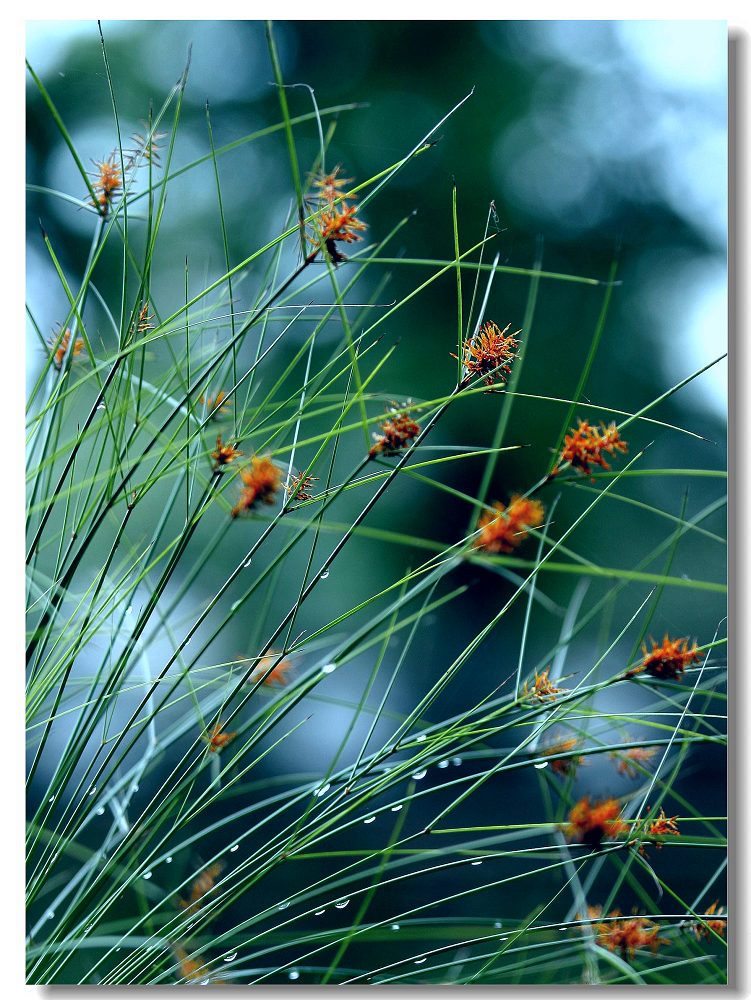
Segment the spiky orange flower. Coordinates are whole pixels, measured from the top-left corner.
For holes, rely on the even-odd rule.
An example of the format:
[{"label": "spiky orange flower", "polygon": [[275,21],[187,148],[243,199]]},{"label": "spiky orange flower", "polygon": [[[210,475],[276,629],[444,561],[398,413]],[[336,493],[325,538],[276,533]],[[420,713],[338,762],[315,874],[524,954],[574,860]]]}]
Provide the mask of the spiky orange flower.
[{"label": "spiky orange flower", "polygon": [[636,746],[624,751],[611,753],[610,757],[618,762],[617,767],[618,772],[633,779],[637,777],[640,773],[638,765],[643,763],[652,758],[656,752],[655,748],[641,747]]},{"label": "spiky orange flower", "polygon": [[281,471],[271,460],[268,456],[252,456],[250,465],[241,470],[240,474],[243,484],[239,501],[232,510],[231,515],[234,519],[242,513],[251,511],[257,504],[262,503],[273,504],[281,485]]},{"label": "spiky orange flower", "polygon": [[285,486],[285,490],[288,496],[293,497],[299,501],[313,500],[312,488],[312,484],[318,481],[318,477],[308,476],[304,476],[301,474],[292,476],[288,485]]},{"label": "spiky orange flower", "polygon": [[200,396],[198,400],[199,404],[205,404],[206,408],[210,415],[210,419],[218,420],[225,416],[232,405],[232,401],[227,398],[227,394],[222,390],[219,390],[216,395]]},{"label": "spiky orange flower", "polygon": [[122,175],[121,170],[115,159],[115,154],[111,153],[109,157],[101,161],[93,161],[96,169],[92,186],[96,196],[96,204],[101,214],[106,216],[114,199],[122,188]]},{"label": "spiky orange flower", "polygon": [[375,443],[370,449],[369,454],[372,459],[379,454],[386,456],[394,456],[401,450],[409,445],[411,441],[420,434],[420,425],[410,417],[408,411],[391,408],[391,414],[380,426],[380,433],[373,433]]},{"label": "spiky orange flower", "polygon": [[609,914],[610,919],[593,925],[593,930],[597,935],[597,943],[611,951],[619,951],[624,960],[633,958],[636,951],[648,947],[654,952],[662,945],[670,943],[668,939],[659,937],[660,925],[643,916],[622,917],[621,911],[616,909]]},{"label": "spiky orange flower", "polygon": [[480,533],[473,541],[474,546],[490,552],[510,552],[527,538],[529,528],[539,527],[544,517],[544,508],[541,502],[515,494],[507,507],[499,502],[493,504],[494,511],[484,511],[478,522]]},{"label": "spiky orange flower", "polygon": [[556,465],[551,473],[551,477],[557,475],[562,464],[569,462],[572,466],[586,475],[591,475],[594,464],[608,471],[611,467],[605,458],[605,454],[613,455],[617,450],[625,454],[628,449],[627,443],[621,439],[618,429],[614,422],[607,426],[603,423],[598,426],[591,425],[588,421],[579,419],[578,428],[565,436],[563,449]]},{"label": "spiky orange flower", "polygon": [[[583,764],[583,759],[580,755],[572,754],[564,756],[556,756],[556,759],[550,761],[550,770],[561,777],[574,776],[578,767]],[[549,745],[540,751],[542,756],[553,756],[566,753],[577,747],[578,743],[577,738],[571,738]],[[556,693],[562,689],[555,689]]]},{"label": "spiky orange flower", "polygon": [[[51,336],[47,342],[53,357],[53,362],[57,370],[61,370],[63,363],[71,341],[71,331],[67,328],[59,340],[57,336]],[[77,338],[74,342],[70,352],[73,359],[83,352],[85,345],[83,339]]]},{"label": "spiky orange flower", "polygon": [[611,799],[590,803],[590,796],[585,796],[576,803],[569,814],[569,823],[566,829],[568,839],[589,845],[596,849],[600,848],[603,839],[614,839],[628,827],[619,819],[621,809],[617,800]]},{"label": "spiky orange flower", "polygon": [[210,733],[206,733],[204,738],[207,740],[209,752],[214,753],[219,751],[236,738],[237,732],[223,732],[222,723],[218,722],[213,728]]},{"label": "spiky orange flower", "polygon": [[282,659],[274,665],[280,654],[271,650],[266,655],[262,656],[249,677],[248,683],[255,683],[262,680],[265,686],[286,686],[291,679],[287,676],[291,671],[293,665],[289,659]]},{"label": "spiky orange flower", "polygon": [[[519,343],[517,337],[522,331],[518,330],[513,334],[507,334],[510,327],[510,323],[502,330],[491,320],[481,326],[476,336],[464,343],[464,354],[462,362],[467,378],[476,375],[483,376],[484,385],[493,386],[496,381],[505,382],[510,374],[513,360],[518,356],[516,349]],[[456,359],[456,354],[450,355]]]},{"label": "spiky orange flower", "polygon": [[[343,192],[339,189],[352,182],[352,178],[343,178],[338,176],[341,169],[341,165],[337,165],[329,174],[320,174],[313,179],[313,184],[318,190],[316,193],[320,200],[330,205],[335,201],[342,196]],[[354,193],[346,196],[351,200],[357,197]]]},{"label": "spiky orange flower", "polygon": [[213,889],[217,879],[223,870],[223,866],[220,862],[215,862],[198,875],[191,887],[191,890],[188,901],[178,897],[178,902],[181,908],[192,914],[198,910],[204,897]]},{"label": "spiky orange flower", "polygon": [[670,639],[666,632],[661,646],[651,639],[653,649],[649,652],[644,644],[642,648],[644,658],[641,665],[629,671],[626,676],[631,676],[645,671],[653,676],[663,679],[669,679],[680,680],[686,666],[700,659],[696,643],[689,649],[689,642],[687,638]]},{"label": "spiky orange flower", "polygon": [[343,201],[322,212],[315,222],[315,231],[309,238],[310,242],[314,245],[314,249],[308,260],[314,259],[320,249],[324,247],[331,261],[336,265],[347,259],[338,249],[336,243],[352,243],[363,239],[358,233],[367,229],[366,224],[356,217],[357,207]]},{"label": "spiky orange flower", "polygon": [[211,458],[215,469],[218,469],[234,461],[235,458],[244,454],[231,443],[222,444],[221,435],[218,435],[216,441],[216,448],[211,454]]},{"label": "spiky orange flower", "polygon": [[144,303],[139,311],[136,327],[138,333],[145,333],[154,329],[153,323],[151,322],[154,318],[153,314],[149,314],[149,304],[148,301]]},{"label": "spiky orange flower", "polygon": [[712,931],[720,936],[724,937],[727,926],[727,921],[725,918],[725,907],[719,907],[719,900],[716,900],[707,910],[703,916],[704,920],[695,924],[693,928],[695,934],[698,940],[704,937],[710,939]]},{"label": "spiky orange flower", "polygon": [[[680,832],[677,825],[677,816],[671,817],[667,817],[663,808],[661,808],[659,815],[652,820],[647,827],[644,835],[648,838],[659,838],[667,836],[680,836]],[[650,840],[648,841],[653,844],[657,849],[661,849],[663,845],[659,840]],[[646,856],[645,844],[641,844],[639,848],[639,853]]]},{"label": "spiky orange flower", "polygon": [[549,679],[549,668],[547,668],[540,673],[535,673],[535,677],[534,682],[530,685],[526,680],[521,691],[521,698],[534,698],[542,702],[547,701],[554,701],[559,694],[566,693],[566,689],[558,687]]}]

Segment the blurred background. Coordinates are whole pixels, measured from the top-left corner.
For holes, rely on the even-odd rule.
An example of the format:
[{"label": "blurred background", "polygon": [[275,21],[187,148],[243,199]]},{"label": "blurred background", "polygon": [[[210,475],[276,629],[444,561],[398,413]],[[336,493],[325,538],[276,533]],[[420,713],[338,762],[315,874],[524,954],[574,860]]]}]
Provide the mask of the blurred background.
[{"label": "blurred background", "polygon": [[[451,183],[456,177],[462,248],[481,240],[492,200],[501,232],[494,243],[503,263],[527,269],[539,255],[544,270],[604,279],[617,257],[618,280],[603,339],[585,393],[591,402],[633,412],[726,350],[727,124],[727,36],[724,22],[561,21],[433,22],[277,22],[275,33],[286,83],[312,86],[319,108],[357,102],[358,109],[340,113],[327,161],[360,182],[404,156],[468,92],[475,94],[440,130],[439,144],[407,166],[364,212],[372,239],[380,239],[402,218],[414,212],[388,256],[452,258]],[[124,135],[137,131],[178,79],[192,46],[191,67],[174,157],[175,169],[209,152],[204,104],[209,101],[216,146],[281,120],[261,21],[103,22]],[[27,58],[49,91],[84,161],[103,159],[117,144],[96,22],[36,22],[28,24]],[[153,299],[164,316],[181,306],[186,252],[195,291],[225,271],[212,167],[209,161],[171,184],[152,286]],[[602,303],[602,288],[542,280],[519,390],[569,399],[576,385]],[[283,132],[234,150],[219,161],[232,262],[240,261],[281,229],[292,193]],[[455,336],[455,277],[450,274],[388,321],[388,342],[402,338],[396,359],[379,377],[378,390],[393,397],[432,398],[448,391],[456,368],[448,356]],[[725,469],[726,367],[722,362],[667,401],[654,415],[711,439],[705,442],[643,424],[629,427],[630,455],[651,442],[648,467]],[[40,217],[67,274],[80,279],[91,239],[93,215],[45,192],[31,191],[28,204],[27,296],[35,317],[45,334],[68,312],[39,234]],[[470,603],[434,617],[391,707],[405,711],[510,594],[508,581],[469,567],[458,579],[479,584]],[[490,494],[504,501],[544,473],[566,409],[559,404],[519,399],[514,407],[505,442],[532,445],[499,461]],[[390,581],[420,554],[356,539],[337,562],[324,596],[313,598],[300,626],[308,627]],[[632,567],[667,537],[671,524],[619,503],[576,531],[577,552],[600,565]],[[452,543],[467,530],[467,505],[405,480],[367,523]],[[30,184],[85,197],[72,159],[30,79],[28,87],[27,171]],[[502,681],[515,666],[523,609],[518,607],[486,646],[481,668],[463,675],[461,697],[454,689],[436,709],[449,715]],[[650,630],[710,640],[725,608],[718,595],[666,587]],[[324,773],[348,716],[333,700],[318,706],[313,724],[288,741],[268,765],[270,776],[293,766],[303,752],[314,773]],[[631,497],[689,518],[723,494],[722,479],[647,476],[622,488]],[[498,398],[489,394],[450,410],[431,443],[490,444],[497,420]],[[690,757],[685,779],[696,807],[718,816],[724,808],[725,756],[710,750]],[[539,806],[537,784],[526,773],[485,788],[475,810],[502,809],[509,822],[524,822]],[[574,672],[588,668],[647,594],[632,584],[612,616],[577,640],[568,658]],[[670,572],[718,582],[725,578],[725,550],[710,541],[693,538],[679,546]],[[494,281],[487,314],[502,326],[521,327],[530,279],[501,273]],[[577,788],[595,793],[625,794],[632,786],[606,760],[588,767]],[[429,267],[395,266],[381,301],[398,299],[431,274]],[[481,461],[447,465],[440,478],[472,496],[483,474]],[[529,664],[533,664],[556,639],[561,620],[552,614],[536,622],[529,639]],[[115,312],[121,287],[116,252],[97,275],[97,289]],[[301,169],[310,169],[320,147],[314,121],[295,130]],[[563,489],[553,533],[564,528],[591,497]],[[568,605],[576,580],[552,573],[540,585],[558,608]],[[372,661],[337,677],[336,695],[357,699]],[[246,640],[239,634],[226,636],[211,652],[214,662],[234,656]],[[89,327],[105,349],[115,341],[92,301]],[[303,87],[287,90],[292,115],[311,111],[310,91]],[[682,890],[690,897],[707,879],[697,854],[696,870],[682,873]],[[35,336],[29,336],[28,377],[32,385],[45,359]],[[287,362],[310,328],[304,324],[277,352],[276,365]],[[358,285],[358,301],[366,301],[384,275],[384,267]],[[491,899],[498,910],[528,912],[525,900]],[[629,650],[630,635],[603,669],[617,670]],[[222,578],[219,568],[198,585],[206,596]],[[702,524],[724,535],[723,509]],[[587,604],[602,596],[607,580],[591,584]],[[360,508],[354,499],[336,510],[342,520]],[[323,341],[330,349],[340,334],[334,328]]]}]

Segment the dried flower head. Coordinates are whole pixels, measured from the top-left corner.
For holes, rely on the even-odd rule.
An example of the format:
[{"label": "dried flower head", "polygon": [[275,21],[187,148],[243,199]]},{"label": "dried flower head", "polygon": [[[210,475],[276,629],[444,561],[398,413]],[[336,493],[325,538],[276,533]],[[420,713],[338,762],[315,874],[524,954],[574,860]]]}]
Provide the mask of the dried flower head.
[{"label": "dried flower head", "polygon": [[655,748],[634,746],[627,750],[615,752],[610,754],[611,759],[617,760],[617,771],[621,774],[633,779],[638,777],[640,770],[638,765],[643,764],[654,756],[656,752]]},{"label": "dried flower head", "polygon": [[216,448],[211,454],[213,465],[216,470],[233,462],[235,458],[244,454],[231,443],[223,444],[221,435],[218,435],[216,441]]},{"label": "dried flower head", "polygon": [[199,874],[192,884],[189,899],[178,898],[179,906],[190,914],[197,912],[205,896],[214,888],[216,881],[223,869],[223,864],[215,862]]},{"label": "dried flower head", "polygon": [[[661,849],[663,845],[660,841],[651,838],[661,838],[667,836],[680,836],[680,832],[677,825],[677,816],[671,817],[667,817],[662,807],[658,816],[651,820],[646,829],[645,834],[650,843],[654,844],[657,849]],[[646,856],[645,844],[641,844],[639,848],[639,853]]]},{"label": "dried flower head", "polygon": [[549,679],[549,668],[547,668],[540,673],[535,673],[534,681],[531,685],[525,680],[521,693],[522,699],[532,698],[542,702],[549,701],[554,701],[559,694],[566,693],[566,689],[558,687]]},{"label": "dried flower head", "polygon": [[720,907],[717,899],[707,910],[703,917],[703,922],[698,922],[694,925],[693,929],[697,939],[700,940],[704,937],[709,939],[712,932],[724,938],[727,926],[726,911],[724,906]]},{"label": "dried flower head", "polygon": [[166,137],[167,132],[149,132],[149,127],[146,122],[142,122],[144,133],[135,133],[130,137],[134,143],[136,148],[132,150],[129,165],[133,166],[138,158],[142,157],[145,161],[150,162],[156,166],[160,166],[159,144],[162,139]]},{"label": "dried flower head", "polygon": [[372,459],[379,454],[386,456],[394,456],[411,443],[420,433],[420,425],[410,417],[408,410],[400,410],[394,405],[390,410],[390,414],[380,426],[380,433],[373,433],[374,444],[370,449],[369,454]]},{"label": "dried flower head", "polygon": [[239,501],[232,510],[231,515],[234,519],[244,512],[249,512],[260,503],[273,504],[281,485],[281,471],[271,460],[268,456],[253,456],[249,465],[242,469],[240,474],[243,484]]},{"label": "dried flower head", "polygon": [[109,157],[101,161],[93,161],[96,168],[92,185],[96,198],[95,204],[103,216],[107,214],[115,198],[122,189],[122,172],[115,158],[115,153],[111,153]]},{"label": "dried flower head", "polygon": [[300,474],[291,476],[290,483],[284,487],[288,497],[292,497],[301,502],[313,499],[312,488],[312,484],[318,481],[318,477],[306,476]]},{"label": "dried flower head", "polygon": [[588,421],[579,419],[578,428],[565,436],[563,448],[555,468],[551,471],[551,476],[557,475],[562,464],[566,462],[586,475],[591,475],[593,465],[597,465],[606,470],[612,468],[605,458],[605,454],[613,455],[617,451],[627,453],[627,443],[621,439],[617,426],[613,423],[606,427],[604,423],[598,426],[590,425]]},{"label": "dried flower head", "polygon": [[667,679],[680,680],[686,666],[700,659],[696,643],[689,649],[689,640],[685,638],[671,640],[666,633],[661,646],[651,640],[653,649],[649,652],[644,644],[642,648],[644,657],[642,664],[625,673],[628,678],[642,672],[646,672],[660,679]]},{"label": "dried flower head", "polygon": [[231,400],[227,398],[227,394],[223,390],[219,390],[216,395],[200,396],[198,400],[199,404],[204,405],[209,413],[212,420],[218,420],[227,415],[232,404]]},{"label": "dried flower head", "polygon": [[286,686],[290,680],[288,675],[292,669],[292,664],[290,660],[285,658],[279,659],[281,653],[271,650],[261,657],[248,679],[248,683],[252,684],[262,681],[265,686]]},{"label": "dried flower head", "polygon": [[513,495],[507,508],[498,501],[493,504],[494,511],[484,511],[478,522],[480,533],[474,540],[474,546],[490,552],[510,552],[527,538],[529,528],[539,527],[544,518],[544,508],[541,502],[518,495]]},{"label": "dried flower head", "polygon": [[[320,174],[314,177],[313,182],[314,187],[318,189],[316,193],[319,200],[331,206],[336,200],[342,197],[343,192],[339,189],[352,182],[352,178],[347,178],[339,177],[339,173],[342,168],[341,165],[337,165],[334,170],[327,174]],[[354,193],[346,196],[351,200],[357,197]]]},{"label": "dried flower head", "polygon": [[[52,335],[47,342],[53,357],[53,362],[58,372],[62,368],[65,357],[70,345],[71,339],[71,331],[67,328],[61,337]],[[70,350],[71,358],[77,357],[84,351],[85,345],[83,339],[77,337]]]},{"label": "dried flower head", "polygon": [[335,244],[339,243],[352,243],[363,239],[358,233],[367,229],[366,224],[357,217],[357,206],[348,204],[343,201],[322,211],[314,223],[315,229],[312,235],[308,237],[314,248],[308,260],[313,260],[321,249],[324,248],[334,266],[347,259],[340,251]]},{"label": "dried flower head", "polygon": [[636,915],[629,917],[622,917],[620,910],[613,910],[609,915],[610,919],[597,923],[592,929],[597,935],[597,944],[613,952],[618,951],[624,960],[633,958],[637,950],[649,947],[654,953],[662,944],[669,944],[668,939],[659,937],[660,925],[645,917]]},{"label": "dried flower head", "polygon": [[153,314],[149,314],[149,304],[146,300],[139,311],[138,318],[136,322],[136,329],[138,333],[146,333],[155,328],[152,322],[154,318]]},{"label": "dried flower head", "polygon": [[236,738],[237,732],[225,732],[222,727],[222,723],[218,722],[209,733],[204,734],[204,739],[207,740],[209,752],[214,753],[219,751]]},{"label": "dried flower head", "polygon": [[[518,330],[513,334],[508,334],[511,324],[509,324],[502,330],[491,320],[481,326],[476,336],[465,342],[462,362],[467,378],[474,376],[482,376],[485,385],[492,386],[498,381],[505,382],[510,374],[513,360],[517,357],[518,336],[522,331]],[[450,355],[456,358],[457,354]]]},{"label": "dried flower head", "polygon": [[569,814],[569,823],[566,829],[568,839],[589,845],[596,849],[600,848],[603,839],[614,839],[622,832],[627,829],[627,825],[619,819],[621,810],[617,800],[611,799],[591,803],[589,796],[584,796],[572,809]]},{"label": "dried flower head", "polygon": [[[580,755],[568,753],[577,747],[578,743],[577,738],[570,738],[548,745],[539,752],[545,757],[556,756],[549,763],[552,772],[562,777],[574,776],[578,767],[585,763]],[[555,689],[556,693],[561,689]]]}]

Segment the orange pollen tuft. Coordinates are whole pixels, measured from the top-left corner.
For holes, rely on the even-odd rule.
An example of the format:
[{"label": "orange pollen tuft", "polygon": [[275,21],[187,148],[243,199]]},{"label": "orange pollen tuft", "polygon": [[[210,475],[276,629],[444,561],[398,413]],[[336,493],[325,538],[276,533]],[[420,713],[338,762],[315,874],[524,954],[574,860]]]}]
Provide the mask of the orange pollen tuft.
[{"label": "orange pollen tuft", "polygon": [[[522,331],[518,330],[513,334],[506,335],[512,324],[508,324],[502,331],[492,320],[483,324],[475,337],[465,343],[462,363],[467,377],[482,376],[485,385],[493,386],[497,380],[505,383],[510,373],[513,360],[518,356],[516,349],[518,345],[517,335]],[[450,355],[456,358],[457,354]]]},{"label": "orange pollen tuft", "polygon": [[209,419],[218,420],[225,416],[232,405],[232,401],[227,398],[227,394],[222,390],[219,390],[215,396],[211,395],[207,396],[201,395],[198,400],[199,404],[205,405],[210,415]]},{"label": "orange pollen tuft", "polygon": [[248,682],[252,684],[260,681],[267,686],[286,686],[290,679],[288,675],[292,669],[292,662],[287,659],[282,659],[275,664],[280,655],[278,652],[270,651],[266,655],[262,656],[250,675]]},{"label": "orange pollen tuft", "polygon": [[554,701],[559,694],[566,693],[566,689],[557,687],[549,678],[549,667],[539,674],[535,672],[535,679],[531,686],[525,681],[521,693],[522,699],[529,698],[535,698],[540,701]]},{"label": "orange pollen tuft", "polygon": [[611,758],[618,761],[617,766],[618,772],[631,778],[637,778],[640,772],[637,765],[645,762],[653,757],[657,751],[653,748],[639,747],[637,746],[621,752],[609,754]]},{"label": "orange pollen tuft", "polygon": [[[58,343],[57,337],[50,337],[47,342],[53,355],[53,362],[57,370],[61,370],[67,352],[71,341],[71,331],[66,329]],[[84,350],[85,345],[83,339],[77,338],[74,342],[70,352],[72,359],[80,355]]]},{"label": "orange pollen tuft", "polygon": [[[580,755],[572,754],[565,756],[558,756],[574,749],[578,742],[575,738],[570,738],[556,743],[552,744],[541,750],[541,756],[556,756],[556,759],[550,761],[550,767],[552,772],[562,777],[573,776],[579,766],[583,764],[583,759]],[[561,689],[555,689],[557,693]]]},{"label": "orange pollen tuft", "polygon": [[[318,188],[317,194],[319,199],[331,205],[344,194],[339,189],[352,182],[352,178],[343,178],[338,176],[341,169],[341,165],[337,165],[331,173],[325,175],[321,174],[313,180],[314,187]],[[350,200],[356,198],[356,194],[351,194],[347,196]]]},{"label": "orange pollen tuft", "polygon": [[510,552],[527,538],[529,528],[539,527],[544,517],[544,506],[538,501],[514,494],[507,508],[499,502],[493,504],[494,511],[485,511],[481,516],[478,523],[480,534],[474,540],[474,546],[490,552]]},{"label": "orange pollen tuft", "polygon": [[666,634],[660,647],[652,640],[652,650],[648,652],[645,644],[642,648],[644,656],[642,666],[628,673],[631,675],[644,671],[658,678],[680,680],[686,666],[700,659],[696,643],[689,649],[689,639],[681,638],[672,640]]},{"label": "orange pollen tuft", "polygon": [[94,161],[96,172],[92,186],[96,196],[95,204],[99,207],[101,214],[106,215],[110,205],[117,194],[122,188],[122,173],[113,153],[107,159],[100,161]]},{"label": "orange pollen tuft", "polygon": [[285,491],[290,498],[294,495],[295,499],[301,501],[308,501],[313,499],[312,488],[312,484],[318,481],[318,477],[308,476],[301,475],[293,475],[288,485],[285,486]]},{"label": "orange pollen tuft", "polygon": [[243,484],[239,501],[232,510],[231,514],[233,518],[244,512],[249,512],[260,503],[273,504],[281,485],[281,471],[271,460],[268,456],[253,456],[249,465],[242,469],[240,474]]},{"label": "orange pollen tuft", "polygon": [[573,807],[569,815],[569,823],[566,831],[569,840],[573,840],[599,849],[604,838],[613,839],[628,828],[620,819],[620,806],[617,800],[610,799],[590,804],[589,796],[585,796]]},{"label": "orange pollen tuft", "polygon": [[597,935],[597,943],[611,951],[619,951],[624,960],[634,957],[637,950],[647,947],[654,952],[662,945],[669,943],[668,939],[659,937],[660,926],[647,918],[639,916],[623,917],[618,909],[609,914],[610,919],[597,924],[592,928]]},{"label": "orange pollen tuft", "polygon": [[695,924],[693,929],[698,940],[703,937],[710,938],[712,931],[722,937],[724,937],[727,926],[727,921],[725,918],[725,908],[719,906],[719,902],[717,899],[706,911],[703,922]]},{"label": "orange pollen tuft", "polygon": [[394,456],[401,450],[409,445],[411,441],[420,434],[420,425],[410,417],[407,411],[398,412],[394,411],[380,426],[380,433],[374,433],[373,437],[375,442],[368,453],[372,459],[379,454],[386,456]]},{"label": "orange pollen tuft", "polygon": [[231,742],[237,736],[237,732],[223,732],[221,722],[216,724],[211,732],[206,734],[209,752],[214,753],[219,751]]},{"label": "orange pollen tuft", "polygon": [[568,462],[575,468],[586,475],[591,475],[593,465],[597,465],[608,471],[611,467],[604,457],[604,453],[612,455],[617,451],[624,453],[628,451],[627,443],[621,439],[617,426],[613,423],[606,427],[604,423],[598,426],[590,425],[588,421],[579,419],[578,428],[565,436],[563,449],[552,475],[556,475],[563,463]]},{"label": "orange pollen tuft", "polygon": [[234,445],[229,443],[223,445],[221,435],[218,435],[216,441],[216,448],[211,454],[211,458],[216,470],[232,462],[237,457],[242,455],[243,453],[237,449]]}]

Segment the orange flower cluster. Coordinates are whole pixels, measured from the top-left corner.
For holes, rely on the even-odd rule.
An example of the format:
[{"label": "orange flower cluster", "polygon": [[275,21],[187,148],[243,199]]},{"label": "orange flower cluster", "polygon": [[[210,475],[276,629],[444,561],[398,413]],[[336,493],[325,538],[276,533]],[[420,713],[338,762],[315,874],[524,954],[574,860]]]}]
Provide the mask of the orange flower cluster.
[{"label": "orange flower cluster", "polygon": [[[572,754],[566,756],[562,756],[550,761],[550,768],[552,772],[562,777],[574,776],[578,767],[584,763],[583,759],[580,755]],[[573,750],[578,744],[577,738],[570,738],[547,746],[541,750],[541,756],[553,756]],[[556,692],[562,690],[555,688]]]},{"label": "orange flower cluster", "polygon": [[313,500],[312,488],[312,484],[318,481],[318,477],[308,476],[301,475],[293,475],[289,483],[285,488],[286,493],[290,497],[294,496],[296,500],[300,501]]},{"label": "orange flower cluster", "polygon": [[[51,336],[47,342],[53,357],[53,362],[57,370],[61,370],[63,363],[71,341],[71,331],[67,328],[58,342],[57,336]],[[74,342],[70,352],[73,358],[80,355],[84,350],[85,346],[83,339],[77,338]]]},{"label": "orange flower cluster", "polygon": [[273,504],[281,484],[281,470],[266,456],[253,456],[250,464],[241,470],[240,474],[243,484],[240,499],[231,512],[231,516],[235,518],[244,512],[249,512],[259,503]]},{"label": "orange flower cluster", "polygon": [[230,443],[223,444],[221,435],[218,435],[216,441],[216,449],[211,453],[211,457],[215,470],[217,470],[226,465],[231,463],[237,457],[242,455],[243,453]]},{"label": "orange flower cluster", "polygon": [[[341,165],[337,165],[329,174],[322,174],[314,178],[313,183],[314,187],[318,188],[317,194],[320,201],[324,202],[330,206],[344,194],[339,189],[352,182],[352,178],[343,178],[338,176],[341,169]],[[351,195],[350,199],[357,196]]]},{"label": "orange flower cluster", "polygon": [[[671,817],[667,817],[662,807],[659,815],[652,820],[647,827],[646,834],[647,838],[670,836],[680,836],[680,832],[677,825],[677,816]],[[663,845],[660,841],[651,841],[657,849],[661,849]],[[646,852],[644,843],[639,848],[639,853],[645,856]]]},{"label": "orange flower cluster", "polygon": [[705,914],[703,923],[698,923],[694,925],[694,932],[698,940],[704,937],[710,939],[712,931],[720,936],[724,936],[727,928],[727,921],[725,918],[725,908],[719,906],[719,902],[717,899],[707,910]]},{"label": "orange flower cluster", "polygon": [[179,906],[190,914],[197,912],[205,896],[213,889],[217,879],[223,870],[223,864],[216,862],[200,873],[192,885],[188,901],[178,898]]},{"label": "orange flower cluster", "polygon": [[611,758],[617,761],[617,771],[626,776],[633,779],[639,776],[639,769],[637,765],[645,762],[653,757],[657,751],[653,748],[640,747],[636,746],[624,751],[610,754]]},{"label": "orange flower cluster", "polygon": [[622,440],[615,423],[611,423],[608,427],[601,423],[599,427],[590,425],[588,421],[579,419],[578,428],[565,436],[563,448],[557,464],[550,477],[557,475],[562,464],[567,462],[586,475],[591,475],[593,465],[597,465],[608,471],[611,467],[604,457],[605,453],[613,455],[616,450],[626,454],[628,449],[626,442]]},{"label": "orange flower cluster", "polygon": [[179,974],[181,978],[192,981],[196,979],[206,977],[208,968],[201,956],[196,955],[189,959],[188,953],[182,945],[173,943],[172,947],[179,965]]},{"label": "orange flower cluster", "polygon": [[96,196],[95,204],[102,215],[106,216],[113,201],[122,188],[122,173],[115,159],[115,155],[113,152],[107,159],[100,161],[93,161],[96,169],[92,186]]},{"label": "orange flower cluster", "polygon": [[281,659],[274,667],[273,665],[279,656],[278,652],[272,650],[261,658],[249,677],[248,682],[252,684],[262,680],[265,686],[286,686],[290,679],[287,675],[292,671],[292,663],[287,659]]},{"label": "orange flower cluster", "polygon": [[198,400],[199,404],[205,404],[207,410],[211,415],[210,419],[219,420],[228,413],[229,409],[232,405],[232,401],[227,399],[227,395],[223,390],[219,390],[215,396],[210,395],[208,396],[201,395]]},{"label": "orange flower cluster", "polygon": [[[483,377],[484,385],[493,386],[496,380],[506,381],[511,371],[512,362],[517,356],[518,339],[516,339],[521,330],[507,336],[511,323],[502,330],[491,320],[481,326],[478,335],[465,343],[462,363],[468,377],[477,375]],[[450,355],[456,358],[457,354]]]},{"label": "orange flower cluster", "polygon": [[[341,167],[337,166],[330,174],[323,175],[314,180],[314,185],[318,188],[317,197],[324,208],[313,224],[314,232],[308,238],[315,248],[307,260],[313,260],[320,249],[324,248],[333,264],[337,265],[346,259],[337,247],[337,243],[353,243],[362,239],[359,233],[368,227],[357,216],[357,206],[349,204],[343,198],[343,192],[339,190],[352,179],[338,177]],[[350,201],[356,196],[352,194],[348,196]]]},{"label": "orange flower cluster", "polygon": [[220,750],[231,742],[237,736],[237,732],[224,732],[222,729],[222,723],[218,722],[213,728],[211,732],[205,734],[206,741],[207,739],[209,752],[214,753]]},{"label": "orange flower cluster", "polygon": [[[654,953],[662,945],[669,944],[668,939],[659,937],[660,925],[647,918],[634,915],[630,917],[622,917],[621,911],[616,909],[609,914],[610,920],[599,922],[592,927],[597,936],[597,944],[613,952],[619,951],[624,960],[633,958],[637,950],[649,947]],[[590,915],[597,916],[599,908],[590,908]]]},{"label": "orange flower cluster", "polygon": [[155,317],[149,313],[149,304],[147,300],[142,306],[139,312],[136,328],[138,333],[145,333],[154,329],[153,323],[151,322]]},{"label": "orange flower cluster", "polygon": [[527,538],[529,528],[537,527],[542,523],[544,516],[544,507],[539,501],[518,495],[513,495],[507,508],[498,501],[493,504],[494,512],[486,511],[479,517],[478,528],[482,530],[474,542],[475,547],[484,549],[489,552],[510,552]]},{"label": "orange flower cluster", "polygon": [[666,633],[661,646],[651,640],[653,649],[648,652],[646,645],[642,647],[644,656],[643,663],[636,668],[628,672],[626,676],[631,676],[645,671],[658,678],[680,680],[686,666],[700,659],[696,643],[689,649],[689,640],[685,638],[671,640]]},{"label": "orange flower cluster", "polygon": [[540,673],[535,673],[535,678],[531,686],[525,681],[521,693],[522,699],[531,698],[535,698],[541,702],[548,701],[554,701],[559,694],[566,693],[566,689],[558,687],[549,679],[549,668],[546,669]]},{"label": "orange flower cluster", "polygon": [[620,806],[617,800],[612,799],[591,803],[589,796],[585,796],[573,807],[569,814],[569,823],[566,829],[568,839],[592,846],[596,850],[600,848],[603,839],[614,839],[622,832],[627,829],[627,825],[620,820]]},{"label": "orange flower cluster", "polygon": [[420,434],[420,425],[410,417],[407,411],[399,411],[392,408],[391,415],[380,425],[380,433],[373,433],[375,443],[370,449],[369,454],[372,459],[379,454],[386,456],[396,455],[401,450],[409,445],[411,441]]}]

